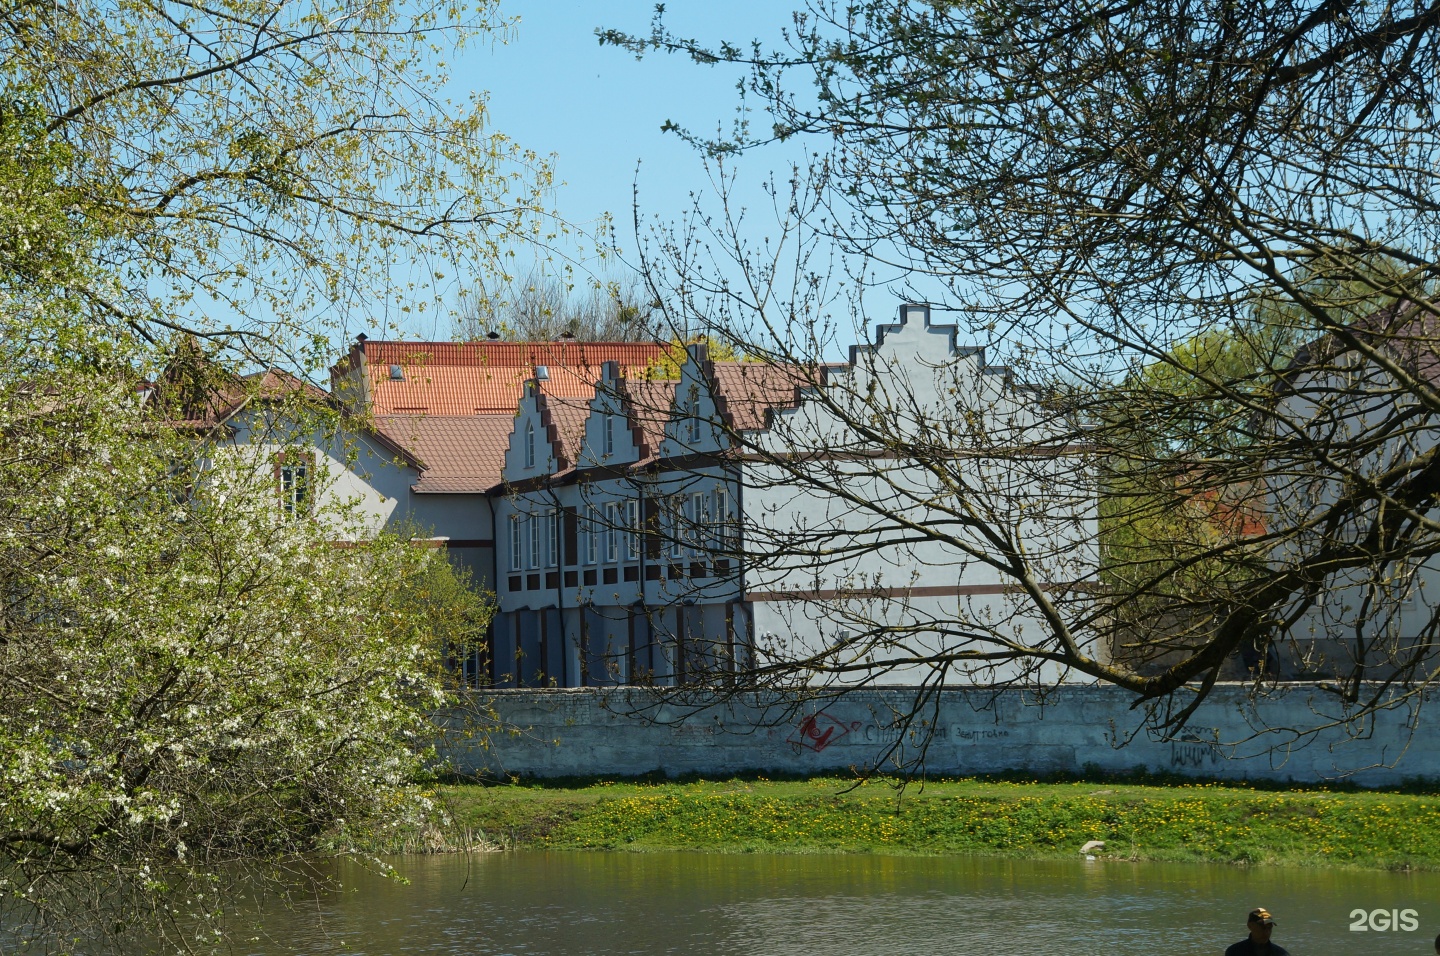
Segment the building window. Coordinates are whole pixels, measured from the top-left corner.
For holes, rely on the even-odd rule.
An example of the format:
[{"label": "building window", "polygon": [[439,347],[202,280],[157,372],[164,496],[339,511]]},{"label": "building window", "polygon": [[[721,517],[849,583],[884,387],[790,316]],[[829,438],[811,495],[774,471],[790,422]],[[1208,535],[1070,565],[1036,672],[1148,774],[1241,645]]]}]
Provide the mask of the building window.
[{"label": "building window", "polygon": [[546,542],[545,567],[550,568],[557,567],[559,563],[560,546],[559,541],[560,520],[557,512],[551,511],[545,517]]},{"label": "building window", "polygon": [[689,495],[686,514],[687,526],[686,542],[691,556],[698,556],[704,551],[703,544],[706,536],[702,531],[709,525],[709,497],[706,493],[696,492]]},{"label": "building window", "polygon": [[693,443],[699,441],[701,432],[698,397],[692,389],[692,393],[685,403],[683,410],[685,418],[683,427],[686,440]]},{"label": "building window", "polygon": [[544,520],[543,516],[531,516],[528,521],[529,529],[529,546],[527,556],[529,569],[537,569],[542,556],[543,540],[543,526]]},{"label": "building window", "polygon": [[670,529],[668,545],[669,555],[673,558],[679,558],[683,553],[683,543],[686,533],[686,517],[684,513],[685,504],[683,496],[670,496],[668,510]]},{"label": "building window", "polygon": [[718,549],[722,553],[734,550],[734,518],[731,513],[728,489],[723,485],[717,485],[714,500],[714,519],[715,537]]},{"label": "building window", "polygon": [[311,456],[304,452],[286,452],[276,458],[276,479],[281,511],[285,518],[293,520],[312,514],[313,504],[312,492],[313,464]]},{"label": "building window", "polygon": [[626,561],[635,561],[639,559],[640,504],[638,499],[631,499],[625,505],[624,553]]},{"label": "building window", "polygon": [[510,571],[520,571],[523,567],[523,543],[524,537],[521,525],[521,517],[517,515],[510,515]]},{"label": "building window", "polygon": [[526,468],[534,468],[536,459],[535,436],[535,430],[532,422],[527,422],[525,432],[525,447],[524,464]]},{"label": "building window", "polygon": [[608,414],[604,416],[603,427],[603,455],[610,456],[614,454],[615,448],[615,416]]},{"label": "building window", "polygon": [[605,504],[604,551],[604,560],[608,563],[619,562],[622,512],[620,503],[610,502]]},{"label": "building window", "polygon": [[599,529],[596,510],[593,506],[587,506],[585,510],[585,518],[581,525],[582,543],[582,553],[584,557],[584,563],[592,565],[597,563]]}]

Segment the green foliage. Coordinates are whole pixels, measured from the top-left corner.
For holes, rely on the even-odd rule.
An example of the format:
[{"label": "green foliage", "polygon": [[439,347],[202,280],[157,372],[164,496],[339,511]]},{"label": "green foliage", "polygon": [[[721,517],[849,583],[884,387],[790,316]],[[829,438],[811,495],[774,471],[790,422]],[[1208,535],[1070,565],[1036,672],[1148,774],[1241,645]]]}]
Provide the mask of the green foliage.
[{"label": "green foliage", "polygon": [[668,348],[666,356],[651,361],[646,369],[645,376],[650,379],[661,380],[677,379],[686,358],[688,345],[705,344],[709,360],[717,362],[735,362],[744,360],[744,353],[731,341],[709,335],[699,335],[683,339],[678,336],[673,337],[667,342]]},{"label": "green foliage", "polygon": [[[165,404],[136,401],[135,352],[60,323],[71,312],[47,313],[64,349],[24,335],[20,320],[5,324],[0,339],[0,570],[0,923],[43,937],[206,934],[227,903],[232,880],[256,887],[315,852],[353,852],[419,820],[430,804],[410,783],[426,764],[434,712],[448,703],[444,639],[474,640],[488,609],[450,570],[440,553],[391,535],[343,548],[363,532],[343,502],[294,518],[281,512],[270,443],[235,444],[175,427]],[[301,403],[266,407],[288,431],[324,428]]]},{"label": "green foliage", "polygon": [[77,275],[91,243],[79,223],[83,209],[83,194],[65,181],[73,153],[68,146],[51,138],[45,130],[43,113],[31,104],[0,102],[0,291],[6,298],[52,291]]},{"label": "green foliage", "polygon": [[[46,6],[9,4],[0,38],[1,189],[23,201],[4,201],[3,272],[15,276],[65,265],[65,220],[91,240],[75,251],[95,263],[71,289],[95,321],[162,340],[178,326],[268,355],[287,347],[319,363],[330,357],[313,342],[319,314],[342,330],[354,309],[372,323],[440,305],[456,276],[489,274],[516,245],[544,243],[559,227],[540,202],[551,178],[549,164],[487,127],[483,99],[453,105],[441,92],[449,79],[443,59],[475,38],[502,38],[509,24],[490,0],[469,6],[387,0],[227,1],[181,8],[147,0],[122,4],[79,0]],[[17,259],[17,222],[33,236]]]},{"label": "green foliage", "polygon": [[[430,647],[439,649],[445,665],[438,676],[449,680],[456,672],[459,661],[485,647],[485,640],[495,607],[492,595],[478,590],[468,569],[445,559],[442,551],[436,550],[417,572],[406,577],[391,601],[391,605],[413,637]],[[392,531],[398,537],[411,537],[402,532]]]}]

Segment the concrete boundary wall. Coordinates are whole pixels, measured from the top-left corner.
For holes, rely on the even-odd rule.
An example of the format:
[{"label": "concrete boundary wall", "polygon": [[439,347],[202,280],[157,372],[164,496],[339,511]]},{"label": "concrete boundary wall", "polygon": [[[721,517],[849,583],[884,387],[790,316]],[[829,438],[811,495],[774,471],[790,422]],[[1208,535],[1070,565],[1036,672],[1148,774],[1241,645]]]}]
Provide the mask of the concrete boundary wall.
[{"label": "concrete boundary wall", "polygon": [[[1138,729],[1141,718],[1128,693],[1112,686],[1068,685],[1046,691],[1043,700],[1024,690],[948,690],[930,699],[924,710],[924,730],[934,729],[923,764],[930,774],[959,775],[1016,770],[1050,773],[1096,767],[1109,771],[1143,769],[1211,778],[1322,781],[1347,776],[1362,784],[1380,786],[1417,778],[1440,779],[1440,693],[1402,702],[1350,729],[1334,728],[1304,738],[1295,733],[1340,716],[1334,697],[1309,686],[1273,689],[1257,700],[1246,685],[1219,685],[1178,740],[1161,740]],[[659,701],[641,689],[500,690],[476,694],[518,732],[493,735],[485,747],[466,740],[451,743],[447,753],[461,772],[553,777],[574,775],[629,776],[650,773],[715,775],[751,771],[801,774],[875,767],[890,744],[901,745],[892,759],[914,759],[921,727],[906,734],[896,727],[896,715],[912,708],[917,692],[903,689],[853,691],[837,699],[796,703],[771,694],[744,694],[722,705],[697,710]]]}]

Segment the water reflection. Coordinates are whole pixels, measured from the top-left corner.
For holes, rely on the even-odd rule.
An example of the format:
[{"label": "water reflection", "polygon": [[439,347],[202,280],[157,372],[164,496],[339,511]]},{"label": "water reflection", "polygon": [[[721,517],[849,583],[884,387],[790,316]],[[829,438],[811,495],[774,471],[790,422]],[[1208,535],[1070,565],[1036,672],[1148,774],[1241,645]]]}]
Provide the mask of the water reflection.
[{"label": "water reflection", "polygon": [[[970,953],[1006,948],[1038,953],[1093,954],[1127,950],[1214,955],[1244,935],[1244,914],[1257,904],[1269,907],[1279,922],[1275,939],[1298,956],[1335,953],[1428,954],[1440,923],[1440,875],[1184,865],[1013,861],[972,858],[585,853],[412,857],[396,861],[411,883],[397,886],[350,867],[338,874],[349,889],[288,909],[272,907],[259,914],[265,932],[236,950],[260,956],[287,954],[572,954],[764,954],[768,956]],[[1416,909],[1419,926],[1414,932],[1351,932],[1351,910]]]}]

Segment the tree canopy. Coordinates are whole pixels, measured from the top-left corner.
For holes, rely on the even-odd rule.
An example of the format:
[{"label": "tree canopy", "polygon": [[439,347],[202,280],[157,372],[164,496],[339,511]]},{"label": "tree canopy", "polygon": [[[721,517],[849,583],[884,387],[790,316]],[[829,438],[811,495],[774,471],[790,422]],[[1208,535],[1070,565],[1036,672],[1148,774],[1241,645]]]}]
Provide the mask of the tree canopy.
[{"label": "tree canopy", "polygon": [[[49,202],[65,221],[88,228],[95,271],[73,289],[93,318],[161,343],[178,327],[230,342],[264,340],[321,363],[329,358],[313,336],[350,323],[383,323],[414,310],[434,308],[454,276],[488,272],[505,249],[542,240],[562,225],[539,202],[551,176],[546,164],[487,127],[483,98],[452,105],[439,92],[448,78],[442,58],[476,37],[502,35],[509,25],[489,0],[470,7],[349,0],[317,4],[231,2],[105,4],[81,1],[50,4],[7,3],[0,32],[0,94],[6,139],[25,138],[31,172],[45,167],[55,189],[35,192],[6,218]],[[42,262],[44,245],[31,243],[25,259]]]},{"label": "tree canopy", "polygon": [[[472,36],[506,29],[494,8],[361,1],[299,5],[277,2],[0,4],[0,551],[0,946],[53,943],[93,950],[138,937],[188,951],[215,946],[237,894],[280,884],[312,854],[368,852],[428,810],[414,779],[427,765],[434,710],[453,700],[445,660],[484,627],[489,607],[436,552],[391,535],[373,538],[342,497],[324,496],[315,440],[343,449],[348,422],[294,378],[290,394],[258,394],[240,374],[281,358],[298,374],[330,359],[328,333],[355,317],[367,323],[433,305],[446,277],[485,269],[510,244],[540,240],[556,225],[537,203],[549,170],[499,134],[485,132],[483,102],[456,108],[441,100],[442,55]],[[256,443],[236,444],[225,422],[202,413],[222,398],[254,412]]]}]

